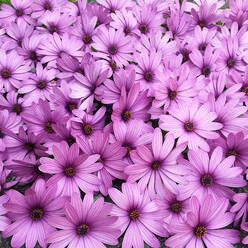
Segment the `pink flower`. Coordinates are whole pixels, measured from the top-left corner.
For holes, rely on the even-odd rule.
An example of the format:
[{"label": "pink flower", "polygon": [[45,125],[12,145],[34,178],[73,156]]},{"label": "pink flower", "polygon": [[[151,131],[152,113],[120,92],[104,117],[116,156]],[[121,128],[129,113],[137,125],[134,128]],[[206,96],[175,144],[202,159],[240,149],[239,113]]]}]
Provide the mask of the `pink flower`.
[{"label": "pink flower", "polygon": [[67,143],[63,141],[57,146],[53,146],[52,150],[53,150],[54,159],[42,157],[40,160],[41,164],[39,168],[41,171],[50,174],[54,174],[47,182],[50,187],[57,184],[57,195],[62,195],[71,196],[73,192],[80,194],[79,188],[86,193],[100,190],[99,189],[100,181],[96,176],[90,173],[96,172],[102,168],[102,166],[98,164],[95,164],[99,158],[99,155],[95,155],[89,156],[85,154],[79,156],[79,147],[76,143],[69,147]]},{"label": "pink flower", "polygon": [[205,152],[199,149],[195,151],[189,149],[188,155],[189,161],[185,160],[180,160],[179,163],[188,167],[188,173],[184,174],[188,182],[185,184],[179,185],[180,189],[180,194],[179,199],[181,200],[186,199],[192,196],[197,196],[200,201],[203,201],[205,196],[208,194],[212,194],[216,200],[221,197],[229,198],[230,199],[234,193],[229,187],[242,187],[246,185],[246,182],[243,178],[242,173],[242,169],[238,167],[232,167],[235,159],[233,155],[223,159],[223,150],[220,146],[214,149],[210,157],[207,152]]},{"label": "pink flower", "polygon": [[161,212],[155,202],[150,199],[147,192],[142,193],[139,188],[137,184],[123,183],[122,186],[122,192],[114,188],[109,189],[109,194],[111,198],[117,206],[114,206],[111,212],[111,216],[119,216],[118,220],[115,225],[116,226],[121,229],[121,233],[125,233],[124,238],[122,244],[122,248],[128,248],[135,247],[140,248],[144,247],[144,242],[154,248],[160,248],[160,243],[156,238],[154,234],[164,237],[168,235],[167,231],[163,228],[162,223]]},{"label": "pink flower", "polygon": [[181,183],[185,182],[183,175],[187,173],[184,166],[177,165],[177,159],[181,152],[185,149],[186,145],[182,144],[173,149],[174,144],[175,140],[172,134],[165,135],[164,142],[160,128],[156,128],[154,132],[152,143],[152,148],[151,150],[144,146],[138,146],[136,150],[130,152],[131,159],[134,164],[129,166],[125,169],[125,173],[129,176],[127,181],[134,182],[139,180],[138,184],[143,192],[146,189],[148,189],[148,194],[153,198],[157,192],[158,195],[163,193],[164,188],[166,188],[172,192],[176,194],[176,183]]},{"label": "pink flower", "polygon": [[204,150],[209,151],[209,146],[205,139],[215,139],[219,137],[219,134],[215,131],[220,129],[224,126],[218,122],[214,122],[217,116],[214,112],[210,112],[206,104],[200,106],[197,102],[192,105],[186,104],[179,104],[170,111],[170,115],[164,115],[160,116],[159,127],[163,130],[168,131],[173,134],[174,134],[175,138],[179,138],[177,144],[181,144],[187,141],[189,149],[195,150],[199,147]]},{"label": "pink flower", "polygon": [[55,230],[47,221],[50,216],[54,216],[61,215],[62,211],[65,201],[65,197],[56,198],[55,194],[56,188],[47,189],[46,185],[44,180],[40,179],[35,184],[33,187],[26,190],[24,195],[15,190],[8,191],[8,195],[10,199],[9,202],[4,204],[4,206],[8,211],[7,215],[10,219],[12,223],[5,229],[2,235],[5,238],[9,237],[13,235],[11,242],[11,247],[20,247],[26,243],[26,247],[34,247],[38,241],[42,248],[47,246],[46,238],[48,234]]},{"label": "pink flower", "polygon": [[1,197],[0,195],[0,231],[4,231],[10,224],[11,222],[8,217],[5,216],[8,211],[4,206],[3,208],[3,204],[7,203],[9,199],[10,198],[6,195],[2,195]]},{"label": "pink flower", "polygon": [[221,248],[226,247],[233,247],[232,244],[239,242],[239,235],[238,231],[230,229],[220,229],[227,226],[232,223],[233,219],[233,214],[226,212],[229,204],[228,200],[220,198],[215,201],[211,195],[206,195],[205,200],[201,203],[195,196],[191,200],[191,210],[187,214],[186,219],[182,222],[176,223],[172,223],[170,227],[175,234],[175,235],[166,240],[165,245],[172,248],[183,247],[198,248],[203,248],[204,246],[209,247]]},{"label": "pink flower", "polygon": [[235,227],[239,222],[241,218],[241,224],[243,224],[246,222],[248,207],[248,194],[246,193],[238,193],[233,195],[232,200],[236,203],[231,207],[230,212],[231,212],[236,214],[234,219],[234,223]]},{"label": "pink flower", "polygon": [[112,208],[112,204],[108,203],[104,203],[104,199],[102,197],[97,199],[94,203],[92,194],[86,194],[82,202],[80,196],[75,193],[71,195],[71,202],[66,202],[65,206],[64,211],[65,216],[62,217],[58,216],[52,216],[48,218],[48,221],[51,225],[60,230],[58,230],[49,234],[47,239],[48,243],[52,243],[49,247],[58,248],[65,247],[68,245],[72,247],[79,247],[83,248],[104,247],[103,243],[111,245],[117,245],[118,241],[117,239],[120,233],[118,229],[113,226],[117,219],[116,217],[108,216]]}]

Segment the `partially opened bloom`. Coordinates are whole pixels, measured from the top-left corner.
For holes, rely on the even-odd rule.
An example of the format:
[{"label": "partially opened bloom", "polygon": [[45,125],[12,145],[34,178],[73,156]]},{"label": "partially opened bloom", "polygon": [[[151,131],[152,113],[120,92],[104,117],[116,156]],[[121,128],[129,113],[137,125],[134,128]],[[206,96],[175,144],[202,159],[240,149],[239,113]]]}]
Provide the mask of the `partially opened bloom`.
[{"label": "partially opened bloom", "polygon": [[115,225],[120,228],[122,233],[126,232],[122,243],[122,248],[128,248],[135,247],[140,248],[144,247],[144,242],[154,248],[159,248],[160,244],[154,234],[158,235],[162,237],[167,237],[168,234],[166,230],[162,225],[162,217],[161,212],[155,202],[156,201],[151,200],[147,192],[141,192],[137,184],[123,183],[122,186],[122,192],[114,188],[109,189],[109,194],[114,203],[116,204],[111,211],[111,215],[119,217]]},{"label": "partially opened bloom", "polygon": [[137,147],[137,149],[130,152],[131,159],[134,163],[125,168],[125,173],[129,176],[127,181],[134,182],[139,180],[138,184],[143,192],[148,188],[148,194],[153,198],[157,192],[158,195],[162,193],[165,187],[172,192],[176,194],[176,183],[184,183],[185,179],[183,176],[186,172],[185,166],[177,165],[177,159],[180,154],[185,148],[187,144],[182,144],[173,149],[174,144],[175,140],[172,134],[166,135],[163,143],[163,139],[161,131],[158,127],[154,132],[152,143],[152,150],[143,145]]},{"label": "partially opened bloom", "polygon": [[122,65],[128,65],[128,61],[132,61],[133,59],[131,54],[133,50],[131,39],[130,37],[124,35],[121,29],[116,31],[111,26],[108,30],[105,26],[100,27],[98,31],[97,35],[93,37],[94,44],[93,42],[92,46],[97,50],[97,52],[93,52],[93,55],[98,57],[107,59],[111,58],[114,62],[115,61],[118,66],[122,67]]},{"label": "partially opened bloom", "polygon": [[65,198],[61,197],[57,198],[55,195],[56,189],[55,187],[47,188],[44,180],[40,179],[35,184],[33,187],[26,190],[24,195],[15,190],[8,191],[8,195],[10,199],[9,202],[4,204],[4,206],[8,211],[7,215],[12,222],[4,231],[1,235],[5,238],[12,236],[11,243],[11,247],[20,247],[26,243],[26,247],[33,248],[36,244],[38,240],[38,242],[42,248],[46,247],[47,245],[46,239],[48,234],[56,229],[46,222],[50,216],[55,216],[62,215],[62,210],[64,206],[65,202]]},{"label": "partially opened bloom", "polygon": [[64,212],[65,215],[62,217],[56,216],[48,218],[48,222],[58,230],[49,234],[47,239],[48,243],[52,244],[48,247],[54,248],[69,247],[93,248],[94,247],[103,248],[106,246],[103,244],[115,245],[119,244],[117,239],[120,233],[120,231],[112,225],[117,221],[117,217],[109,216],[109,214],[112,208],[112,204],[108,203],[104,203],[104,199],[102,197],[97,199],[94,203],[93,194],[86,194],[83,200],[75,193],[71,195],[71,202],[67,202],[65,205]]},{"label": "partially opened bloom", "polygon": [[194,195],[198,197],[202,202],[207,194],[212,194],[216,200],[221,197],[230,199],[234,193],[229,187],[242,187],[246,185],[246,182],[243,178],[242,173],[242,169],[238,167],[233,167],[234,160],[234,156],[230,156],[223,159],[223,150],[220,146],[214,149],[210,157],[207,152],[205,152],[199,149],[195,151],[191,150],[188,153],[189,161],[185,160],[181,160],[178,164],[182,164],[187,165],[188,171],[185,175],[188,181],[186,185],[179,185],[180,189],[180,194],[179,199],[186,199]]},{"label": "partially opened bloom", "polygon": [[191,210],[187,213],[187,217],[182,222],[176,223],[172,223],[170,226],[170,230],[176,234],[165,241],[165,245],[173,248],[184,247],[195,248],[212,247],[219,248],[228,247],[232,248],[234,244],[239,242],[239,233],[237,230],[227,229],[221,229],[232,223],[234,217],[232,213],[226,212],[229,204],[228,200],[220,198],[215,201],[211,195],[206,195],[205,199],[202,203],[194,196],[191,200]]},{"label": "partially opened bloom", "polygon": [[62,141],[59,145],[52,147],[54,159],[42,157],[40,160],[41,164],[39,169],[43,172],[53,175],[47,182],[51,187],[55,184],[57,185],[57,195],[63,194],[61,195],[71,196],[73,192],[80,194],[79,188],[86,193],[100,190],[99,189],[100,181],[96,176],[90,173],[96,172],[102,168],[102,166],[98,164],[95,164],[99,158],[99,155],[95,155],[89,156],[85,154],[79,156],[79,147],[75,142],[70,148],[66,142]]},{"label": "partially opened bloom", "polygon": [[159,127],[163,130],[168,131],[173,134],[174,134],[175,138],[179,137],[178,144],[182,143],[187,142],[189,148],[195,150],[199,147],[204,150],[209,151],[209,146],[205,139],[215,139],[219,137],[219,133],[215,132],[223,127],[223,125],[217,122],[214,122],[217,116],[215,112],[210,112],[206,104],[200,106],[197,102],[192,105],[186,104],[179,104],[170,111],[170,115],[164,115],[160,116]]},{"label": "partially opened bloom", "polygon": [[98,131],[91,139],[77,137],[77,142],[84,153],[90,156],[98,156],[97,164],[99,164],[97,172],[97,176],[101,181],[100,190],[103,195],[108,195],[108,189],[112,187],[112,181],[116,178],[125,180],[126,176],[123,171],[127,164],[123,161],[123,157],[124,157],[126,153],[126,148],[122,147],[119,141],[117,141],[111,144],[109,142],[110,136],[108,132],[102,132]]}]

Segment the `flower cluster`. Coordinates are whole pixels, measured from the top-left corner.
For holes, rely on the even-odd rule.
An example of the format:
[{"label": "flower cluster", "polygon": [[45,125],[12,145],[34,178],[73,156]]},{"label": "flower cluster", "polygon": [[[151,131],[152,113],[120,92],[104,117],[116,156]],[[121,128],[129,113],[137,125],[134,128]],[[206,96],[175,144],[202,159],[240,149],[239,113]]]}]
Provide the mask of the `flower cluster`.
[{"label": "flower cluster", "polygon": [[3,238],[11,237],[11,246],[33,248],[38,244],[43,248],[100,248],[119,245],[124,248],[161,247],[161,240],[167,248],[230,248],[237,243],[248,244],[248,236],[240,239],[239,229],[248,232],[248,192],[246,187],[248,178],[248,1],[231,0],[227,8],[223,0],[196,0],[192,2],[177,0],[99,0],[95,1],[79,0],[12,0],[7,4],[1,4],[0,17],[0,229]]}]

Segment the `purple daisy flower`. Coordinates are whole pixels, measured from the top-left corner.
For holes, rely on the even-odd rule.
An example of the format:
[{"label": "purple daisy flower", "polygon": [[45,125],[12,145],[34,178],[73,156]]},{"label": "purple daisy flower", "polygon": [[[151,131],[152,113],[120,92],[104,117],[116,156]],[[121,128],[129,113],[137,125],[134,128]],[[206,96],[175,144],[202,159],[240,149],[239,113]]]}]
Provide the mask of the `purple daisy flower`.
[{"label": "purple daisy flower", "polygon": [[129,163],[132,164],[132,162],[130,159],[130,153],[131,151],[136,149],[138,146],[143,145],[151,145],[153,134],[153,128],[150,126],[141,121],[136,120],[132,120],[127,123],[126,123],[119,121],[115,121],[113,124],[113,131],[115,140],[120,142],[122,146],[123,147],[127,149],[126,156],[127,158]]},{"label": "purple daisy flower", "polygon": [[[242,229],[247,232],[248,232],[248,222],[244,223],[241,224],[241,229]],[[246,236],[242,241],[243,244],[248,244],[248,236]]]},{"label": "purple daisy flower", "polygon": [[209,151],[209,146],[205,139],[216,139],[220,136],[216,131],[222,128],[224,126],[218,122],[214,122],[217,116],[217,114],[213,112],[209,112],[209,109],[206,103],[200,106],[197,102],[193,105],[185,104],[177,104],[179,105],[171,110],[170,115],[160,115],[159,127],[163,130],[168,131],[173,134],[175,138],[179,137],[177,144],[181,144],[187,141],[189,149],[195,150],[199,147],[205,151]]},{"label": "purple daisy flower", "polygon": [[248,208],[247,193],[236,193],[238,194],[234,194],[232,198],[233,202],[235,202],[235,204],[231,207],[230,212],[231,212],[236,214],[234,220],[234,225],[236,226],[239,222],[241,218],[241,224],[244,224],[246,221]]},{"label": "purple daisy flower", "polygon": [[224,152],[224,156],[228,157],[229,156],[233,156],[235,157],[234,166],[236,166],[240,167],[245,171],[246,168],[248,163],[248,140],[244,135],[242,132],[241,132],[234,134],[235,133],[230,133],[226,138],[222,137],[214,141],[213,146],[221,146]]},{"label": "purple daisy flower", "polygon": [[62,80],[60,84],[60,87],[53,87],[53,93],[50,95],[49,96],[51,100],[51,104],[53,105],[55,110],[58,112],[63,113],[64,116],[72,117],[73,116],[72,111],[79,108],[80,102],[79,100],[71,98],[70,96],[71,92],[71,90],[70,86],[66,81]]},{"label": "purple daisy flower", "polygon": [[132,183],[139,180],[138,184],[142,191],[148,190],[148,194],[153,197],[157,194],[162,194],[165,187],[172,192],[176,194],[176,183],[181,183],[185,182],[183,175],[188,172],[184,166],[177,165],[177,159],[180,154],[185,148],[186,144],[178,145],[174,150],[173,148],[175,140],[172,134],[167,134],[164,139],[163,143],[162,131],[157,127],[154,132],[152,143],[152,150],[148,149],[147,147],[143,145],[137,147],[137,149],[130,152],[130,157],[134,164],[130,165],[126,167],[125,172],[128,176],[128,180]]},{"label": "purple daisy flower", "polygon": [[42,178],[48,179],[48,175],[49,177],[51,175],[45,174],[39,170],[40,162],[34,158],[30,157],[32,158],[25,158],[21,160],[14,160],[16,159],[9,160],[5,163],[5,167],[10,170],[11,170],[11,175],[12,175],[22,179],[20,180],[21,184],[25,184],[36,181],[37,179]]},{"label": "purple daisy flower", "polygon": [[100,167],[97,173],[98,178],[101,180],[100,191],[105,197],[108,193],[108,189],[112,187],[112,180],[116,178],[122,179],[126,179],[126,176],[123,171],[127,164],[122,160],[126,153],[126,148],[122,147],[119,141],[109,144],[110,136],[108,132],[103,132],[97,131],[92,139],[87,139],[84,137],[80,138],[79,135],[76,140],[80,147],[83,152],[88,155],[97,154],[99,155],[98,163]]},{"label": "purple daisy flower", "polygon": [[131,39],[129,36],[125,36],[121,30],[114,31],[116,30],[111,27],[108,30],[105,26],[101,26],[98,30],[97,35],[93,37],[94,44],[93,42],[92,46],[98,51],[96,52],[91,52],[94,56],[106,59],[110,58],[115,61],[115,62],[118,66],[122,67],[122,65],[128,65],[128,61],[132,61],[133,59],[132,55],[130,54],[134,51],[133,50]]},{"label": "purple daisy flower", "polygon": [[32,132],[36,135],[43,135],[44,139],[44,140],[49,139],[53,141],[56,141],[56,135],[51,125],[61,122],[65,121],[65,117],[59,112],[51,112],[50,106],[48,102],[40,99],[38,103],[39,104],[32,104],[32,105],[29,110],[24,113],[21,113],[21,116],[24,122],[26,122],[28,126],[30,132]]},{"label": "purple daisy flower", "polygon": [[32,1],[28,0],[11,0],[11,6],[6,4],[2,4],[1,6],[0,19],[6,20],[4,19],[6,19],[10,22],[15,21],[19,19],[21,19],[30,24],[35,24],[35,22],[30,15],[31,11],[30,7],[32,3]]},{"label": "purple daisy flower", "polygon": [[208,45],[205,50],[204,54],[203,54],[197,49],[193,50],[191,54],[189,54],[190,59],[194,66],[193,67],[194,70],[196,70],[197,75],[202,75],[206,77],[208,77],[213,73],[216,71],[216,62],[219,56],[218,51],[219,50],[215,51],[214,50],[210,45]]},{"label": "purple daisy flower", "polygon": [[45,100],[47,100],[51,98],[51,94],[53,91],[54,86],[55,88],[55,83],[52,83],[52,80],[55,78],[56,72],[54,69],[50,69],[44,68],[43,67],[41,63],[38,63],[36,67],[36,73],[31,73],[29,79],[23,82],[18,91],[19,93],[24,94],[25,103],[29,105],[30,106],[34,101],[34,103],[38,103],[40,99]]},{"label": "purple daisy flower", "polygon": [[39,168],[42,172],[50,174],[54,174],[47,182],[50,187],[56,184],[57,186],[57,195],[62,195],[71,196],[73,192],[80,194],[79,188],[86,193],[100,190],[99,189],[100,181],[96,176],[91,173],[101,170],[102,166],[95,162],[100,158],[97,154],[89,156],[85,154],[79,156],[79,147],[75,142],[70,148],[67,143],[63,141],[58,145],[52,147],[54,159],[42,157],[40,160],[41,164]]},{"label": "purple daisy flower", "polygon": [[151,200],[147,192],[142,193],[139,188],[137,184],[123,183],[122,186],[122,192],[114,188],[109,189],[109,194],[111,198],[116,205],[112,208],[111,215],[114,216],[118,216],[118,221],[115,226],[121,229],[121,233],[125,233],[122,245],[123,248],[139,247],[140,248],[144,247],[144,242],[154,248],[159,248],[160,244],[154,234],[158,235],[162,237],[167,237],[168,233],[164,228],[162,224],[161,212],[155,202]]},{"label": "purple daisy flower", "polygon": [[147,95],[147,91],[140,91],[140,87],[139,83],[134,83],[136,84],[133,84],[129,92],[127,93],[125,88],[123,86],[121,96],[119,102],[116,102],[113,107],[112,120],[115,121],[122,121],[127,122],[131,120],[141,120],[145,121],[149,119],[149,113],[147,112],[150,106],[150,99]]},{"label": "purple daisy flower", "polygon": [[136,80],[140,82],[141,89],[144,90],[148,89],[149,91],[149,95],[154,95],[154,88],[153,90],[154,83],[159,83],[159,72],[162,71],[161,64],[161,54],[162,53],[153,51],[153,50],[149,53],[145,50],[140,54],[138,53],[134,56],[137,63],[136,70],[137,75],[136,76]]},{"label": "purple daisy flower", "polygon": [[12,143],[15,140],[8,134],[17,133],[18,133],[18,130],[21,124],[22,124],[20,116],[15,115],[17,114],[11,113],[10,113],[6,110],[1,110],[0,113],[0,152],[2,152],[6,150]]},{"label": "purple daisy flower", "polygon": [[107,0],[98,0],[98,4],[99,3],[103,6],[109,10],[109,12],[113,13],[117,10],[122,11],[120,10],[125,9],[128,8],[126,9],[132,8],[135,4],[129,1],[123,1]]},{"label": "purple daisy flower", "polygon": [[21,85],[21,81],[23,81],[27,80],[29,76],[29,72],[31,68],[29,65],[25,64],[23,57],[19,56],[18,55],[15,51],[10,51],[12,52],[7,53],[3,50],[0,50],[0,78],[1,76],[0,85],[0,90],[4,87],[7,92],[14,88],[14,87],[18,89]]},{"label": "purple daisy flower", "polygon": [[191,150],[190,149],[188,153],[189,161],[181,159],[178,163],[188,167],[188,171],[185,175],[188,181],[187,184],[179,185],[180,191],[179,199],[182,200],[186,199],[192,196],[197,196],[201,202],[207,194],[212,194],[216,200],[220,197],[228,198],[230,199],[234,193],[229,187],[242,187],[246,185],[246,182],[243,178],[242,173],[242,169],[238,167],[232,167],[235,159],[233,155],[223,159],[223,149],[220,147],[216,147],[210,156],[205,152],[199,149],[195,151]]},{"label": "purple daisy flower", "polygon": [[126,89],[126,92],[129,92],[132,86],[135,82],[135,78],[136,74],[134,67],[128,67],[124,69],[121,69],[117,72],[113,74],[113,80],[107,79],[103,82],[103,85],[99,87],[99,93],[101,93],[102,100],[102,103],[106,104],[110,104],[118,102],[121,96],[121,91],[123,87]]},{"label": "purple daisy flower", "polygon": [[172,74],[161,74],[160,78],[161,82],[154,84],[154,94],[155,98],[152,104],[153,107],[159,108],[163,106],[164,113],[169,112],[175,105],[179,104],[183,104],[186,102],[191,102],[197,93],[195,86],[196,82],[195,77],[190,70],[190,68],[185,64],[180,67],[179,73],[175,72]]},{"label": "purple daisy flower", "polygon": [[26,157],[30,159],[35,157],[36,156],[45,156],[49,155],[46,152],[47,148],[40,144],[45,141],[44,140],[42,135],[37,136],[27,130],[26,133],[23,127],[21,127],[20,126],[18,135],[9,135],[14,139],[10,146],[8,148],[8,153],[11,160],[14,159],[22,160],[22,159],[26,158]]},{"label": "purple daisy flower", "polygon": [[93,136],[97,130],[101,130],[104,128],[106,107],[102,106],[94,115],[86,113],[85,111],[77,109],[73,110],[73,114],[77,117],[71,117],[70,122],[71,134],[75,137],[80,136],[84,137],[89,138]]},{"label": "purple daisy flower", "polygon": [[101,61],[96,61],[98,62],[93,62],[84,66],[84,75],[82,75],[78,73],[74,75],[74,76],[76,80],[72,85],[71,87],[72,91],[70,95],[72,98],[76,99],[80,99],[81,102],[80,109],[88,111],[92,109],[93,105],[94,99],[99,100],[100,100],[99,95],[99,90],[98,88],[101,84],[103,82],[107,79],[108,70],[103,71],[101,65]]},{"label": "purple daisy flower", "polygon": [[6,109],[10,112],[12,112],[18,115],[27,109],[28,105],[26,103],[23,98],[19,97],[18,98],[18,93],[14,91],[10,91],[10,92],[6,94],[6,98],[3,97],[3,95],[0,95],[0,109]]},{"label": "purple daisy flower", "polygon": [[94,247],[103,248],[106,246],[103,244],[115,245],[119,244],[117,239],[120,234],[120,231],[112,225],[116,222],[117,218],[109,215],[112,208],[112,204],[108,203],[104,203],[104,199],[102,197],[97,199],[94,203],[93,194],[85,194],[83,201],[78,195],[74,193],[71,197],[71,202],[66,202],[64,210],[65,216],[63,217],[56,216],[48,218],[48,221],[51,225],[60,230],[50,233],[47,239],[48,243],[53,243],[48,247],[54,248],[67,247],[71,247],[92,248]]},{"label": "purple daisy flower", "polygon": [[80,52],[80,50],[82,46],[82,42],[73,37],[70,37],[68,33],[63,34],[65,35],[59,36],[55,31],[55,33],[47,35],[46,39],[42,40],[42,41],[39,47],[38,54],[44,56],[41,60],[42,64],[47,63],[48,63],[48,66],[56,68],[56,60],[61,57],[61,53],[66,53],[72,56],[74,56],[78,58],[82,57],[83,53],[81,50]]},{"label": "purple daisy flower", "polygon": [[7,215],[10,219],[12,223],[5,229],[2,235],[5,238],[12,236],[11,243],[11,247],[20,247],[26,243],[26,247],[34,247],[38,240],[38,242],[42,248],[47,246],[46,238],[48,234],[55,230],[47,221],[49,217],[54,216],[62,215],[62,210],[66,201],[64,197],[55,198],[56,187],[47,189],[45,181],[41,179],[39,179],[32,188],[27,189],[24,195],[15,190],[8,191],[8,195],[10,199],[9,202],[4,204],[4,206],[8,211]]},{"label": "purple daisy flower", "polygon": [[187,217],[185,218],[183,222],[177,223],[172,223],[170,228],[176,234],[171,237],[165,241],[165,245],[172,248],[183,247],[197,248],[210,247],[220,248],[227,247],[231,248],[233,243],[239,243],[239,233],[237,230],[227,229],[220,229],[227,226],[232,223],[233,219],[233,214],[226,211],[228,207],[229,203],[227,199],[220,198],[215,201],[211,195],[206,195],[205,199],[200,205],[200,201],[194,196],[191,200],[191,211],[187,213]]}]

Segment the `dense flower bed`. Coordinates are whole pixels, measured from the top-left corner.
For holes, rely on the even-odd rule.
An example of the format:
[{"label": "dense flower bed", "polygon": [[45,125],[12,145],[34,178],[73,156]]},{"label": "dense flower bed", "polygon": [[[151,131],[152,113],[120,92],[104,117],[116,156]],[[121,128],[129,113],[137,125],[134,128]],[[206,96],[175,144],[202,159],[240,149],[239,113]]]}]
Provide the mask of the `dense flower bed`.
[{"label": "dense flower bed", "polygon": [[12,0],[7,4],[2,4],[0,14],[0,228],[2,238],[11,238],[11,246],[33,248],[38,241],[39,247],[64,248],[98,248],[119,245],[124,248],[160,247],[159,238],[164,238],[166,247],[177,248],[229,248],[238,243],[248,244],[248,236],[241,240],[239,230],[248,231],[247,211],[248,207],[247,183],[248,147],[248,1],[231,0],[228,8],[224,8],[225,2],[213,0],[197,0],[193,2],[166,0],[100,0],[88,3],[84,0],[73,2],[65,0]]}]

